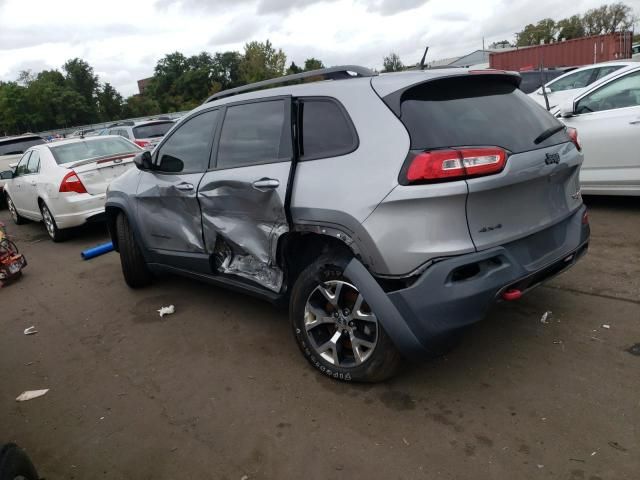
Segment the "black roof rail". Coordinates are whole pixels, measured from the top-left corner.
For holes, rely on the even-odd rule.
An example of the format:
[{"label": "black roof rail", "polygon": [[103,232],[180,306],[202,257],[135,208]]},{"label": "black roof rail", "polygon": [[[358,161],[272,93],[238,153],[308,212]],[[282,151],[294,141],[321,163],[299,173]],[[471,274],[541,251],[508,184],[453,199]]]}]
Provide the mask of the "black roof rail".
[{"label": "black roof rail", "polygon": [[322,77],[322,80],[334,80],[347,79],[359,77],[372,77],[378,75],[377,72],[362,66],[350,65],[344,65],[327,68],[308,71],[296,74],[287,75],[246,85],[222,91],[211,96],[204,102],[205,104],[215,100],[231,96],[238,94],[261,89],[270,86],[316,77]]},{"label": "black roof rail", "polygon": [[118,126],[134,126],[135,124],[135,122],[131,121],[120,121],[111,124],[104,128],[110,128]]}]

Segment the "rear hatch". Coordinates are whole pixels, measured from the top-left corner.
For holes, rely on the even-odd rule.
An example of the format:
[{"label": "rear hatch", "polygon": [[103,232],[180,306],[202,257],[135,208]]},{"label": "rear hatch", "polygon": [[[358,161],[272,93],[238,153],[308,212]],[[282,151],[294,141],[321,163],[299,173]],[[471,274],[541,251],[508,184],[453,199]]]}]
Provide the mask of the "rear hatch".
[{"label": "rear hatch", "polygon": [[[421,155],[431,161],[446,157],[446,151],[459,155],[462,162],[484,161],[497,151],[498,168],[489,171],[482,165],[462,168],[463,174],[444,178],[426,179],[416,183],[436,183],[464,179],[468,188],[466,211],[469,232],[477,250],[507,243],[542,230],[566,218],[582,205],[578,176],[582,157],[568,133],[561,123],[518,89],[517,77],[510,75],[472,73],[430,81],[408,88],[399,96],[397,92],[384,98],[392,110],[396,111],[410,134],[412,148],[406,163],[412,162]],[[554,239],[549,239],[549,250],[553,249]],[[402,171],[408,176],[407,163]],[[415,168],[411,173],[416,178]]]},{"label": "rear hatch", "polygon": [[148,150],[152,150],[162,139],[167,132],[174,126],[175,122],[170,120],[165,121],[159,121],[136,126],[133,128],[134,140],[136,144]]}]

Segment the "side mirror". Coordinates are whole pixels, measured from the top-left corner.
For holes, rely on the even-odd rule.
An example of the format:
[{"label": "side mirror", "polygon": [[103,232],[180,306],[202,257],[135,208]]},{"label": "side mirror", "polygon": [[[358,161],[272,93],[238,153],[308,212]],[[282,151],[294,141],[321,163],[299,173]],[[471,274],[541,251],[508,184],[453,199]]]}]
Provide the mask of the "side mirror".
[{"label": "side mirror", "polygon": [[572,100],[562,102],[559,107],[559,112],[561,117],[563,118],[567,118],[571,117],[575,115],[574,109],[574,105]]},{"label": "side mirror", "polygon": [[3,180],[9,180],[13,178],[14,176],[13,171],[11,170],[6,170],[8,171],[4,171],[0,172],[0,179]]},{"label": "side mirror", "polygon": [[153,170],[153,166],[151,153],[148,151],[144,151],[134,156],[134,163],[138,169],[144,171],[148,171]]}]

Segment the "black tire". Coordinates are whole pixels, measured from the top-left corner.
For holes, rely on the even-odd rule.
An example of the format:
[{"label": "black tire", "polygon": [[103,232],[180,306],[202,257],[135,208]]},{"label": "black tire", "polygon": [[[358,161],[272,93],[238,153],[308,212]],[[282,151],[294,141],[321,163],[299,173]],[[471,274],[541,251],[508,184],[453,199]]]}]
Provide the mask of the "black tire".
[{"label": "black tire", "polygon": [[13,202],[10,198],[8,194],[5,193],[5,199],[6,203],[11,215],[12,219],[16,225],[20,225],[25,224],[28,220],[20,215],[17,211]]},{"label": "black tire", "polygon": [[54,217],[50,210],[44,202],[40,202],[40,208],[43,219],[43,223],[45,224],[45,228],[51,240],[56,243],[62,242],[68,239],[69,235],[68,230],[59,229],[56,222]]},{"label": "black tire", "polygon": [[[322,256],[300,273],[294,285],[290,301],[290,318],[295,339],[301,351],[310,364],[324,374],[335,379],[345,381],[366,382],[371,383],[386,380],[395,374],[402,361],[402,357],[384,330],[381,323],[377,322],[377,341],[366,359],[362,363],[344,367],[330,362],[321,356],[314,345],[315,341],[305,327],[305,308],[312,295],[317,292],[316,287],[324,285],[331,281],[351,282],[343,273],[349,258],[329,254]],[[342,327],[329,324],[325,327],[330,331],[333,327],[336,332]],[[350,339],[345,341],[341,338],[347,345],[351,345]]]},{"label": "black tire", "polygon": [[124,213],[120,213],[117,218],[116,223],[117,236],[121,265],[124,277],[127,284],[130,288],[140,288],[149,285],[152,280],[152,275],[148,268],[138,245],[137,244],[127,218]]},{"label": "black tire", "polygon": [[32,480],[38,480],[39,477],[34,466],[25,452],[12,442],[1,447],[0,450],[0,480],[13,480],[17,479]]}]

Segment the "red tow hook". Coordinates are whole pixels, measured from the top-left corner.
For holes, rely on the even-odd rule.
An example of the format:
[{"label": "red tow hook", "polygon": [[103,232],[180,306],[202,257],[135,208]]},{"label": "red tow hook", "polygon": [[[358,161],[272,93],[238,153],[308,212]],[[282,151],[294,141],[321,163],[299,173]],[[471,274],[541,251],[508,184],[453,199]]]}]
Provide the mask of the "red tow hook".
[{"label": "red tow hook", "polygon": [[517,300],[521,298],[522,294],[521,290],[515,289],[510,289],[506,291],[502,294],[502,296],[503,300],[508,301],[512,301]]}]

